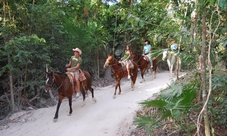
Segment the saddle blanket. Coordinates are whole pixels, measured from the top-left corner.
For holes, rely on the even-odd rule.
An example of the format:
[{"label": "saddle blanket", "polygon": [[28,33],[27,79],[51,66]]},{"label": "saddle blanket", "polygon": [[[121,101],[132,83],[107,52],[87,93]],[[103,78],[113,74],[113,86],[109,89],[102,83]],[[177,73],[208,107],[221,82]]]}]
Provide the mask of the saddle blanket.
[{"label": "saddle blanket", "polygon": [[[73,72],[66,72],[66,73],[69,78],[71,83],[74,84],[74,77],[75,79],[74,74]],[[86,78],[82,70],[79,70],[79,81],[87,80],[86,79]]]},{"label": "saddle blanket", "polygon": [[[128,60],[129,64],[129,68],[132,69],[134,68],[134,66],[131,60]],[[125,61],[119,61],[126,70],[126,66],[127,62]]]}]

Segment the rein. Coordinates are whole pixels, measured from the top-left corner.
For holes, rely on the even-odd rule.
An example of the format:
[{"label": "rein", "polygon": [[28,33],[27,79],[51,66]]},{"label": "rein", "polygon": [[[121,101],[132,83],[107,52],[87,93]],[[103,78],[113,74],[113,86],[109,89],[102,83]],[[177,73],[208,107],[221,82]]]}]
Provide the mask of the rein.
[{"label": "rein", "polygon": [[[143,56],[142,54],[136,62],[138,65],[138,63],[143,57]],[[144,64],[139,65],[137,66],[142,66],[146,63],[142,63]],[[138,57],[138,54],[137,55]]]},{"label": "rein", "polygon": [[[124,68],[123,67],[122,65],[120,68],[117,69],[117,70],[113,68],[114,65],[118,65],[119,63],[119,62],[108,66],[111,66],[115,73],[116,72]],[[116,59],[113,60],[118,61]]]},{"label": "rein", "polygon": [[[65,79],[65,77],[61,82],[60,86],[54,91],[58,91],[59,88],[62,87],[63,83]],[[51,89],[53,85],[53,84],[55,81],[55,75],[54,77],[52,85],[51,83]],[[53,72],[53,74],[54,74],[54,73]]]}]

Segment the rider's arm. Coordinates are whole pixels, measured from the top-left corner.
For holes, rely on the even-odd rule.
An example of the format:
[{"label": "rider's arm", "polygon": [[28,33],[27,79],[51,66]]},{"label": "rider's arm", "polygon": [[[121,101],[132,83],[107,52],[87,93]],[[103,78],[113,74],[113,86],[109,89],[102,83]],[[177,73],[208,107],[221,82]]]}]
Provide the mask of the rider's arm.
[{"label": "rider's arm", "polygon": [[80,65],[79,63],[75,66],[67,69],[70,71],[74,71],[79,69]]},{"label": "rider's arm", "polygon": [[67,68],[71,66],[71,60],[67,65],[66,63],[66,68]]},{"label": "rider's arm", "polygon": [[152,46],[150,44],[149,52],[151,52],[152,48]]}]

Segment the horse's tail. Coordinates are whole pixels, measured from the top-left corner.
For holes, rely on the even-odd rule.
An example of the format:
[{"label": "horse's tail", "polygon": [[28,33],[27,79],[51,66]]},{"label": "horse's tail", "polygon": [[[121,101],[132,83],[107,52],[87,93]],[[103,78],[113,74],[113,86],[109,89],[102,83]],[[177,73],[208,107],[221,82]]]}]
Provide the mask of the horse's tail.
[{"label": "horse's tail", "polygon": [[86,84],[84,84],[87,88],[88,89],[93,87],[91,87],[92,85],[92,77],[90,73],[88,71],[84,70],[83,71],[84,75],[86,78],[85,82],[84,83]]},{"label": "horse's tail", "polygon": [[134,61],[132,61],[133,65],[134,65],[133,72],[133,84],[135,84],[137,78],[138,70],[138,66],[136,62]]}]

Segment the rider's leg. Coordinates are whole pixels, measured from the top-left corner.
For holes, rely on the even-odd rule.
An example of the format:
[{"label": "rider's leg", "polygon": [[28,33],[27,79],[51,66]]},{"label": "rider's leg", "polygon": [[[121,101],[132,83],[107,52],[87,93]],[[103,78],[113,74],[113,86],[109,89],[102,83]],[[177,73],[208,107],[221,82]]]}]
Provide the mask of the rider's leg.
[{"label": "rider's leg", "polygon": [[76,88],[77,86],[76,92],[80,92],[80,83],[77,77],[76,79],[75,77],[76,85],[77,83]]},{"label": "rider's leg", "polygon": [[130,67],[128,62],[126,66],[126,67],[128,75],[128,79],[130,79],[131,78],[130,73]]},{"label": "rider's leg", "polygon": [[74,76],[74,81],[76,82],[76,86],[75,84],[74,87],[75,92],[79,92],[80,91],[80,87],[79,76],[79,71],[75,71],[74,74],[75,78]]},{"label": "rider's leg", "polygon": [[148,57],[150,62],[151,68],[153,67],[153,64],[150,52],[147,56]]}]

